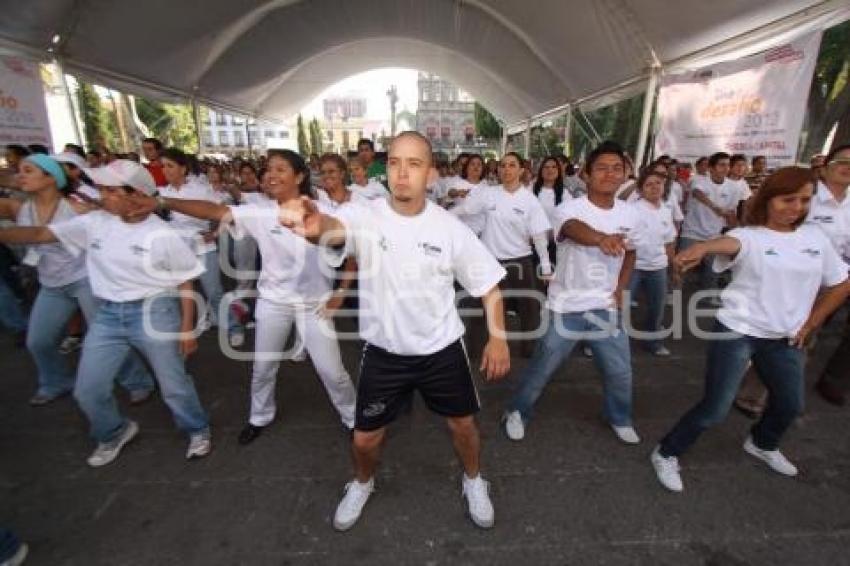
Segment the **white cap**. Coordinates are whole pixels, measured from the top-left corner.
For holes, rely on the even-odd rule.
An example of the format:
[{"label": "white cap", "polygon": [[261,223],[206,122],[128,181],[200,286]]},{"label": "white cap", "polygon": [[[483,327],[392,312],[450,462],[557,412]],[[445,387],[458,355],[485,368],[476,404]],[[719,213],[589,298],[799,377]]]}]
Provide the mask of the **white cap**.
[{"label": "white cap", "polygon": [[87,168],[88,164],[85,159],[84,159],[77,154],[72,152],[62,152],[52,156],[55,161],[62,163],[66,163],[71,164],[81,170]]},{"label": "white cap", "polygon": [[129,186],[148,195],[154,195],[157,190],[154,179],[145,167],[131,160],[118,159],[100,168],[85,169],[85,173],[89,176],[96,185],[111,186]]}]

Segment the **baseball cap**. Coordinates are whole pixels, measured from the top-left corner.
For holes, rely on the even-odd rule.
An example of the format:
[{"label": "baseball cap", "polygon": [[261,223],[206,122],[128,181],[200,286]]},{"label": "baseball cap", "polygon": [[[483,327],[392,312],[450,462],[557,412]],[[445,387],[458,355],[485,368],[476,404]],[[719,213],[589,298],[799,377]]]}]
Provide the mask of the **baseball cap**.
[{"label": "baseball cap", "polygon": [[111,186],[127,186],[151,196],[157,192],[155,181],[146,168],[136,162],[129,160],[119,159],[101,167],[84,169],[86,173],[96,185]]},{"label": "baseball cap", "polygon": [[61,153],[55,154],[51,157],[58,162],[70,164],[82,170],[88,168],[88,163],[82,158],[78,154],[71,152],[63,152]]}]

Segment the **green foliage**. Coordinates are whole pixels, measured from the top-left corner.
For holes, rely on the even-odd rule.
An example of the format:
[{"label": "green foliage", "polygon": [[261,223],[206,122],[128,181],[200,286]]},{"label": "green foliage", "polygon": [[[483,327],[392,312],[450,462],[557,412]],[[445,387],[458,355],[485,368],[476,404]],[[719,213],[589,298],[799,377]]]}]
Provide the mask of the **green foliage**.
[{"label": "green foliage", "polygon": [[501,140],[502,130],[501,126],[494,116],[485,108],[477,102],[474,103],[474,119],[476,135],[481,137],[485,140]]},{"label": "green foliage", "polygon": [[101,147],[114,148],[116,144],[116,127],[114,123],[114,118],[108,110],[102,104],[99,96],[91,84],[80,82],[77,94],[81,116],[84,126],[84,131],[87,144],[91,147]]},{"label": "green foliage", "polygon": [[136,97],[136,107],[139,118],[148,128],[152,136],[161,140],[164,145],[177,147],[186,152],[194,153],[198,147],[198,139],[191,105],[185,104],[167,104],[143,98]]},{"label": "green foliage", "polygon": [[317,119],[314,117],[309,124],[309,132],[310,144],[314,153],[321,155],[324,151],[324,145],[321,128]]},{"label": "green foliage", "polygon": [[805,142],[800,145],[800,160],[806,160],[813,154],[819,152],[831,128],[837,121],[839,125],[833,144],[847,143],[850,138],[850,86],[847,81],[850,76],[850,20],[826,30],[823,35],[808,100],[806,123],[804,127]]},{"label": "green foliage", "polygon": [[299,114],[297,120],[297,140],[298,152],[303,156],[308,156],[311,150],[301,114]]}]

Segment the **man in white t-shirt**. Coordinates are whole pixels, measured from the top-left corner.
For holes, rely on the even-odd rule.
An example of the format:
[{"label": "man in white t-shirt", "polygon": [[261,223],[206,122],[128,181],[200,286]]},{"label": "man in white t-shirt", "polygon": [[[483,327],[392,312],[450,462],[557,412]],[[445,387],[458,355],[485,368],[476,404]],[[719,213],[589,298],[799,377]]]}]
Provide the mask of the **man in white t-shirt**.
[{"label": "man in white t-shirt", "polygon": [[[680,249],[684,250],[697,242],[710,240],[721,235],[725,228],[732,228],[738,225],[738,205],[749,198],[750,192],[746,183],[740,184],[728,179],[730,167],[730,155],[724,152],[718,152],[709,157],[709,174],[705,177],[696,177],[693,182],[687,211],[681,233]],[[704,290],[713,290],[719,287],[718,275],[712,270],[713,257],[707,256],[702,265],[700,276],[700,287]]]},{"label": "man in white t-shirt", "polygon": [[634,206],[616,198],[615,193],[625,176],[625,155],[618,145],[606,141],[588,156],[585,168],[588,178],[588,194],[559,205],[560,225],[555,227],[558,245],[555,277],[549,284],[547,305],[550,324],[522,375],[505,415],[505,429],[510,440],[522,440],[535,403],[552,377],[580,340],[589,346],[604,378],[604,414],[618,438],[626,444],[635,444],[640,441],[631,423],[632,371],[628,337],[619,318],[623,290],[627,288],[635,262],[635,244],[639,239],[639,218]]},{"label": "man in white t-shirt", "polygon": [[292,201],[282,214],[282,223],[311,240],[329,247],[344,246],[336,261],[353,254],[359,267],[360,333],[366,342],[361,363],[353,437],[353,455],[356,478],[348,484],[332,523],[340,532],[353,527],[374,488],[374,476],[387,428],[418,390],[431,410],[446,417],[456,450],[465,472],[461,488],[474,524],[486,529],[494,524],[494,511],[488,495],[488,485],[479,473],[480,441],[474,415],[479,409],[479,401],[462,341],[464,328],[455,306],[454,279],[474,296],[482,297],[491,334],[482,356],[481,369],[487,380],[502,378],[509,370],[510,360],[505,336],[502,298],[497,285],[506,272],[472,232],[455,217],[426,199],[426,185],[432,157],[430,143],[417,132],[405,132],[396,137],[389,148],[388,175],[392,197],[388,200],[377,200],[367,206],[355,204],[337,210],[337,217],[322,215],[310,200]]}]

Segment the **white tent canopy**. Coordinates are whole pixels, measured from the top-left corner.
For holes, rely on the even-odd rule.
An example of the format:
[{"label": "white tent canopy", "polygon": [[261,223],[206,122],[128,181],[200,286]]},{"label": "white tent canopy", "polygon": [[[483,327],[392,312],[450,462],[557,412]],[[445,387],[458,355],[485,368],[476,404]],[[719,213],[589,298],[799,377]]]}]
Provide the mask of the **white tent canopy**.
[{"label": "white tent canopy", "polygon": [[762,48],[790,31],[846,19],[850,0],[723,0],[670,2],[666,0],[315,0],[145,0],[28,0],[24,3],[0,0],[0,7],[7,16],[0,24],[0,48],[43,58],[58,56],[67,71],[126,92],[158,97],[189,99],[250,116],[284,118],[293,114],[328,86],[355,73],[378,67],[401,66],[435,72],[461,85],[506,124],[520,124],[570,103],[642,88],[652,68],[683,65],[714,56]]}]

